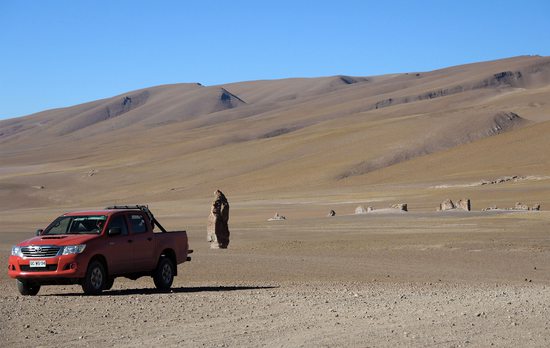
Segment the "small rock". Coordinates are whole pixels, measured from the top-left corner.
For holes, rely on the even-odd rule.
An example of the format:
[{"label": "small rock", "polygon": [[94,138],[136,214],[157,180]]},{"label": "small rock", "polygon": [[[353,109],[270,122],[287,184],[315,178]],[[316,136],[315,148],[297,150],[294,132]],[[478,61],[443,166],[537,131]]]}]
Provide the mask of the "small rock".
[{"label": "small rock", "polygon": [[355,212],[355,214],[359,215],[360,214],[366,214],[367,212],[364,207],[365,206],[359,205],[361,206],[356,207]]},{"label": "small rock", "polygon": [[278,213],[277,211],[273,217],[268,219],[268,221],[277,221],[286,220],[286,217],[278,214]]},{"label": "small rock", "polygon": [[398,210],[407,212],[408,210],[408,205],[405,203],[397,203],[392,205],[391,208],[396,209]]}]

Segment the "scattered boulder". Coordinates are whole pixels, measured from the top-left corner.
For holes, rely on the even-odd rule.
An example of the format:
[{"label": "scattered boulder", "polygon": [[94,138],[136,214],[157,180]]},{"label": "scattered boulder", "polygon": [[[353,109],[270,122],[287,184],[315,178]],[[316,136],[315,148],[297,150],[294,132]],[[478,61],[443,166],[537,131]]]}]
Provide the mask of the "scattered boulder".
[{"label": "scattered boulder", "polygon": [[528,180],[528,178],[524,176],[512,175],[514,176],[505,176],[497,178],[493,180],[483,180],[478,183],[479,186],[488,185],[499,184],[509,182],[511,181],[516,182],[526,180]]},{"label": "scattered boulder", "polygon": [[441,211],[451,210],[456,208],[455,204],[453,203],[451,199],[447,199],[441,203],[438,210]]},{"label": "scattered boulder", "polygon": [[499,208],[495,205],[488,207],[482,210],[485,211],[498,210]]},{"label": "scattered boulder", "polygon": [[465,211],[471,211],[471,203],[470,199],[463,198],[465,199],[461,199],[457,202],[456,207],[457,209],[461,209]]},{"label": "scattered boulder", "polygon": [[336,215],[335,211],[334,210],[330,210],[327,216],[330,217],[332,217]]},{"label": "scattered boulder", "polygon": [[45,186],[41,185],[35,185],[37,186],[32,186],[32,188],[41,190],[45,188]]},{"label": "scattered boulder", "polygon": [[447,199],[440,204],[437,210],[438,211],[456,210],[471,211],[471,203],[470,199],[464,198],[459,200],[458,200],[456,204],[450,199]]},{"label": "scattered boulder", "polygon": [[374,210],[375,209],[371,206],[370,206],[368,207],[367,208],[367,212],[373,212]]},{"label": "scattered boulder", "polygon": [[278,213],[277,211],[273,217],[268,219],[268,221],[277,221],[286,220],[286,217],[278,214]]},{"label": "scattered boulder", "polygon": [[390,205],[392,209],[396,209],[398,210],[407,212],[408,211],[408,207],[406,203],[397,203],[397,204]]},{"label": "scattered boulder", "polygon": [[365,206],[359,205],[361,206],[356,207],[355,212],[355,214],[359,215],[360,214],[366,214],[367,212],[364,207]]},{"label": "scattered boulder", "polygon": [[538,203],[534,205],[531,209],[531,210],[536,211],[540,211],[541,209],[541,204],[538,204]]},{"label": "scattered boulder", "polygon": [[516,203],[513,209],[516,210],[521,210],[526,211],[530,210],[529,206],[520,202],[516,202]]}]

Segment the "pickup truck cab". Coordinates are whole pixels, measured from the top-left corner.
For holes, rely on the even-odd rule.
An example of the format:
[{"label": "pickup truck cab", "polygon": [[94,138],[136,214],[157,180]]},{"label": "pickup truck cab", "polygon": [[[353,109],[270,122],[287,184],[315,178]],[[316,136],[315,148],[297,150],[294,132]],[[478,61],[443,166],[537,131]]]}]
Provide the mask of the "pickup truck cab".
[{"label": "pickup truck cab", "polygon": [[[135,206],[113,206],[102,210],[73,212],[64,214],[56,219],[43,230],[38,230],[35,237],[24,241],[13,247],[9,258],[8,275],[16,280],[19,292],[23,295],[36,295],[42,285],[69,284],[80,284],[85,294],[98,294],[111,288],[115,278],[123,276],[132,279],[136,279],[142,276],[151,276],[158,290],[169,290],[177,273],[177,265],[191,260],[186,231],[167,232],[154,217],[146,206]],[[160,232],[153,232],[155,226],[159,228]]]}]

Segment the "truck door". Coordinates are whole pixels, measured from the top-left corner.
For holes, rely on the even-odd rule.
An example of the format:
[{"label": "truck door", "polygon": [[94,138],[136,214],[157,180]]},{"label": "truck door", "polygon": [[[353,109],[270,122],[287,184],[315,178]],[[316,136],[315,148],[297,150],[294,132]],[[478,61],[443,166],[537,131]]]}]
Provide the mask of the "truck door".
[{"label": "truck door", "polygon": [[121,234],[112,236],[107,234],[107,243],[105,255],[107,259],[109,274],[123,274],[131,271],[133,262],[133,248],[127,226],[126,218],[124,214],[118,214],[111,217],[106,230],[108,234],[109,228],[117,227],[121,229]]},{"label": "truck door", "polygon": [[141,213],[133,212],[128,215],[131,233],[131,238],[133,247],[134,265],[136,271],[150,271],[155,267],[157,262],[155,254],[155,242],[151,228],[148,224],[146,219]]}]

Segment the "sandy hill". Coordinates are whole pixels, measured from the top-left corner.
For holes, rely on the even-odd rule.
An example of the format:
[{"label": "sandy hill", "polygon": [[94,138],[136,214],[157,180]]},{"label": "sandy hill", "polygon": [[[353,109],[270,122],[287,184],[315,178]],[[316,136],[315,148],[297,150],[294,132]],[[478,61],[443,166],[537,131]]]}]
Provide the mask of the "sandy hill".
[{"label": "sandy hill", "polygon": [[[115,201],[157,202],[209,197],[218,186],[231,196],[246,199],[289,199],[341,201],[372,198],[384,201],[407,199],[427,209],[438,199],[451,195],[469,195],[485,203],[498,199],[507,203],[516,199],[548,201],[550,165],[546,152],[550,145],[550,57],[522,56],[502,60],[464,65],[428,72],[416,72],[369,77],[342,76],[255,81],[208,87],[195,83],[157,86],[66,108],[50,110],[19,118],[0,121],[0,208],[5,209],[50,206],[96,206]],[[521,182],[480,188],[466,184],[507,175],[519,175],[531,178]]]}]

